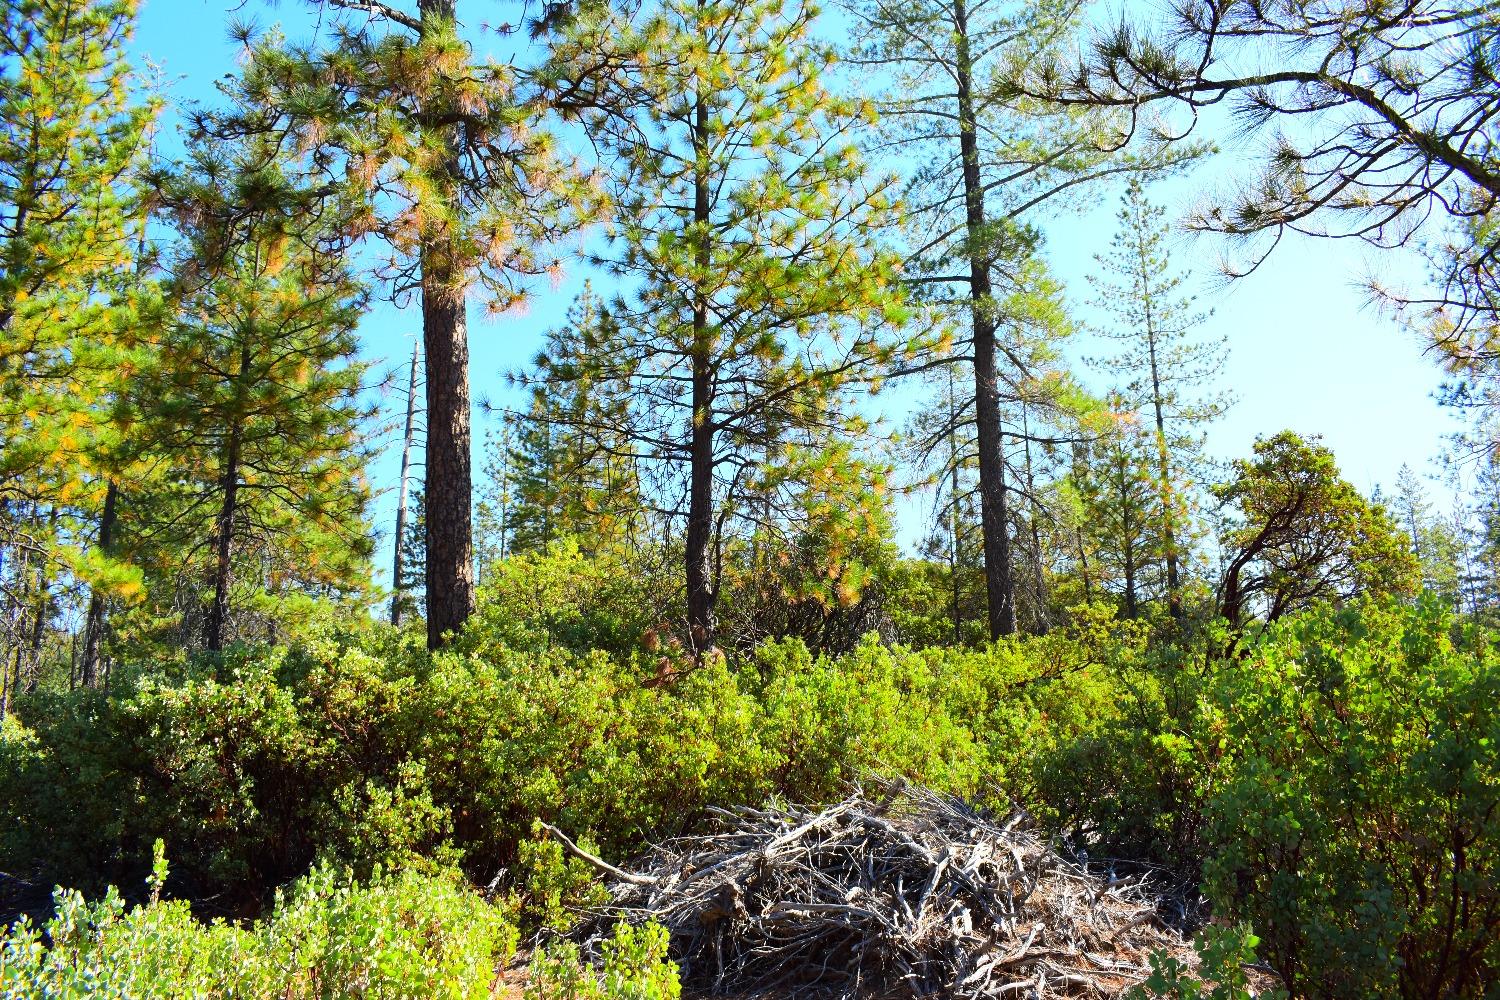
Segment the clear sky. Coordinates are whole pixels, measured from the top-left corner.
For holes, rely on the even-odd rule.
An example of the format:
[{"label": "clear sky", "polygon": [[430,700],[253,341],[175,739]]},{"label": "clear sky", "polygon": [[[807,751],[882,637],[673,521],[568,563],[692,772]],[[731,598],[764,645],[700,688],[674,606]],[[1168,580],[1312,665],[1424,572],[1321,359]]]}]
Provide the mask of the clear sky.
[{"label": "clear sky", "polygon": [[[1392,485],[1403,462],[1424,473],[1455,423],[1432,398],[1441,376],[1416,339],[1368,306],[1356,285],[1372,261],[1363,245],[1325,240],[1288,241],[1255,275],[1226,284],[1214,278],[1221,246],[1215,237],[1183,237],[1172,256],[1175,264],[1194,269],[1199,305],[1212,312],[1203,333],[1227,336],[1230,354],[1222,379],[1238,402],[1210,435],[1209,450],[1222,459],[1246,455],[1255,437],[1285,429],[1320,435],[1333,450],[1346,477],[1363,490]],[[171,101],[214,100],[214,82],[238,69],[238,53],[225,34],[231,15],[266,26],[282,22],[289,37],[303,39],[318,27],[316,10],[296,0],[272,4],[257,0],[143,0],[135,53],[159,67]],[[486,321],[480,308],[471,311],[471,375],[476,399],[506,400],[504,372],[524,363],[540,345],[544,331],[559,323],[579,283],[576,275],[557,290],[541,287],[527,314]],[[1089,210],[1047,226],[1047,255],[1065,282],[1081,319],[1089,320],[1087,276],[1113,233],[1119,190],[1100,188]],[[420,311],[383,305],[373,310],[360,327],[364,355],[384,367],[403,368],[420,327]],[[390,524],[400,442],[389,432],[369,477],[381,494],[375,506],[376,525]],[[1152,193],[1176,212],[1205,177],[1202,172]],[[926,504],[904,508],[901,536],[909,540],[921,532]],[[1202,169],[1210,175],[1235,168],[1248,151],[1238,148]],[[520,5],[507,0],[486,21],[505,21]],[[491,422],[476,412],[476,445]],[[402,402],[393,395],[385,403],[393,415]]]}]

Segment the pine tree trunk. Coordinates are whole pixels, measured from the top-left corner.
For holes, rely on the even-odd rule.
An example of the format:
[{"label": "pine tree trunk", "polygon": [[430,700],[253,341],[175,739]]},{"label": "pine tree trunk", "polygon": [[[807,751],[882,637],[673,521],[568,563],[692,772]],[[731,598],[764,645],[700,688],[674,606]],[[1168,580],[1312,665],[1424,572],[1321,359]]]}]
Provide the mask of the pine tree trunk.
[{"label": "pine tree trunk", "polygon": [[959,569],[959,545],[960,527],[959,504],[959,471],[956,438],[957,409],[951,365],[949,371],[949,427],[948,431],[950,488],[949,547],[949,561],[951,586],[953,641],[955,647],[962,645],[961,595]]},{"label": "pine tree trunk", "polygon": [[[707,303],[701,292],[695,289],[692,307],[692,422],[689,455],[689,504],[685,538],[685,566],[689,639],[695,653],[702,654],[713,647],[715,636],[714,610],[715,596],[712,573],[714,437],[714,408]],[[700,170],[695,179],[694,222],[704,227],[709,219],[709,178]],[[707,108],[700,99],[695,110],[694,147],[700,151],[708,141]],[[697,264],[706,272],[709,262],[708,234],[702,233],[697,251]]]},{"label": "pine tree trunk", "polygon": [[424,267],[422,287],[426,368],[427,434],[426,463],[426,590],[428,649],[441,647],[447,634],[460,630],[474,610],[471,508],[470,409],[468,375],[468,352],[463,296],[450,282],[446,267]]},{"label": "pine tree trunk", "polygon": [[222,651],[227,620],[233,549],[233,534],[237,508],[239,482],[241,441],[241,427],[237,424],[231,431],[224,458],[224,470],[221,482],[222,497],[220,510],[216,521],[214,545],[215,561],[213,580],[213,598],[204,627],[205,647],[212,652]]},{"label": "pine tree trunk", "polygon": [[[424,353],[426,361],[427,442],[426,454],[426,589],[428,649],[437,650],[448,635],[461,629],[475,608],[472,527],[469,363],[463,276],[453,236],[429,237],[420,250]],[[439,181],[455,212],[462,167],[456,149],[457,136],[449,134],[447,161],[439,166]],[[419,0],[422,29],[456,20],[454,0]]]},{"label": "pine tree trunk", "polygon": [[[1179,568],[1174,514],[1175,498],[1171,476],[1169,448],[1165,428],[1164,405],[1159,376],[1155,331],[1148,329],[1148,347],[1153,390],[1153,401],[1158,455],[1160,500],[1163,508],[1163,534],[1166,547],[1166,564],[1169,614],[1175,619],[1182,617]],[[1151,321],[1149,303],[1147,303],[1148,328]]]},{"label": "pine tree trunk", "polygon": [[1139,613],[1139,602],[1137,592],[1137,563],[1135,553],[1134,530],[1128,487],[1129,472],[1123,452],[1117,459],[1119,494],[1125,582],[1125,618],[1136,619]]},{"label": "pine tree trunk", "polygon": [[394,626],[400,626],[403,596],[402,589],[402,550],[406,532],[408,508],[410,459],[413,443],[415,423],[416,401],[415,391],[420,347],[414,343],[410,369],[407,408],[404,431],[397,510],[395,524],[393,567],[393,591],[390,614],[391,622]]},{"label": "pine tree trunk", "polygon": [[1034,596],[1036,601],[1035,634],[1045,635],[1049,630],[1045,579],[1043,568],[1042,547],[1038,527],[1041,515],[1041,508],[1037,500],[1037,493],[1030,446],[1029,421],[1024,403],[1022,409],[1022,432],[1024,448],[1025,483],[1029,505],[1029,530],[1032,546],[1032,563]]},{"label": "pine tree trunk", "polygon": [[[105,621],[105,603],[102,595],[95,588],[91,592],[85,627],[84,640],[80,666],[80,681],[84,687],[93,687],[97,684],[99,656]],[[117,483],[111,478],[107,486],[103,508],[101,514],[98,540],[100,550],[107,555],[111,552],[119,492]]]},{"label": "pine tree trunk", "polygon": [[964,0],[955,0],[954,10],[957,33],[957,79],[960,147],[966,206],[966,229],[969,240],[970,294],[972,315],[979,482],[989,630],[992,639],[1016,632],[1015,586],[1009,535],[1008,495],[1005,475],[997,366],[997,348],[989,265],[983,250],[985,235],[984,196],[980,172],[977,126],[972,97],[971,65],[967,32],[967,12]]}]

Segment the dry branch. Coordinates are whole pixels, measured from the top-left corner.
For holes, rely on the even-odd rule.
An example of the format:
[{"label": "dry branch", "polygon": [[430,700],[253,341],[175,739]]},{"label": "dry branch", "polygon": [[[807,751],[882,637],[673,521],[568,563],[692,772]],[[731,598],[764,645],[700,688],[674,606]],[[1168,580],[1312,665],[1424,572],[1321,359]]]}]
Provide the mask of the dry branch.
[{"label": "dry branch", "polygon": [[1028,815],[1018,810],[1000,819],[931,790],[881,784],[873,797],[859,791],[832,807],[717,810],[721,828],[704,835],[674,840],[658,848],[632,873],[597,864],[611,878],[611,903],[588,918],[580,932],[587,950],[596,950],[616,920],[655,921],[667,927],[685,979],[718,992],[771,993],[779,997],[951,997],[957,1000],[1008,997],[1116,996],[1146,977],[1150,951],[1165,948],[1189,963],[1194,959],[1182,937],[1155,918],[1155,900],[1141,880],[1104,878],[1063,857],[1032,830]]}]

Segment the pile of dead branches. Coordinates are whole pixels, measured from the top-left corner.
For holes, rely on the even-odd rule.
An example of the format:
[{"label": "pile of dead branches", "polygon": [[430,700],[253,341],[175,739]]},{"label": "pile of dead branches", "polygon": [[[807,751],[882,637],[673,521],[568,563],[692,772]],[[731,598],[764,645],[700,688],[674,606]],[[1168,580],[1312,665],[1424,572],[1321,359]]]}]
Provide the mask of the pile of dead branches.
[{"label": "pile of dead branches", "polygon": [[1000,819],[925,789],[888,784],[820,811],[788,808],[720,811],[720,830],[661,845],[633,873],[616,869],[566,844],[610,873],[612,902],[584,925],[586,944],[595,950],[616,920],[656,921],[668,928],[685,980],[721,992],[798,997],[981,997],[1116,996],[1146,977],[1150,951],[1164,948],[1191,962],[1184,940],[1156,920],[1151,894],[1139,880],[1110,880],[1062,857],[1033,832],[1023,811]]}]

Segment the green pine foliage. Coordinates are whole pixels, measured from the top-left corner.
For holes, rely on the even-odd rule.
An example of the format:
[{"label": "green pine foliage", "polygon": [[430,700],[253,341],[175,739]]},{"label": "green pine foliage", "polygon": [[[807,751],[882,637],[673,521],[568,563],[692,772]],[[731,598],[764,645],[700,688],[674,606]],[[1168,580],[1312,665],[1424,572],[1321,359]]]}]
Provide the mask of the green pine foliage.
[{"label": "green pine foliage", "polygon": [[1088,587],[1115,595],[1124,618],[1139,618],[1148,603],[1168,595],[1169,580],[1165,570],[1165,555],[1171,544],[1160,485],[1157,442],[1155,435],[1141,427],[1137,413],[1119,410],[1123,401],[1115,396],[1108,424],[1102,425],[1095,440],[1080,443],[1067,485],[1067,497],[1077,508],[1071,514],[1080,547],[1087,552],[1076,569],[1089,574]]},{"label": "green pine foliage", "polygon": [[[152,282],[143,276],[145,199],[139,185],[157,105],[126,59],[137,5],[109,0],[9,0],[0,6],[0,585],[8,595],[0,624],[0,645],[6,653],[0,672],[0,712],[17,688],[73,673],[59,625],[83,600],[132,602],[141,594],[141,573],[107,549],[106,513],[111,481],[120,473],[119,430],[111,419],[112,402],[139,363],[140,331],[151,323],[156,303]],[[93,683],[92,669],[84,670],[82,681]]]},{"label": "green pine foliage", "polygon": [[1182,292],[1186,275],[1174,272],[1168,257],[1169,230],[1164,207],[1150,202],[1140,177],[1130,178],[1117,219],[1119,227],[1107,254],[1095,256],[1102,270],[1089,278],[1098,296],[1097,304],[1113,318],[1100,332],[1124,345],[1120,354],[1098,361],[1100,368],[1120,379],[1117,388],[1152,440],[1155,456],[1153,520],[1161,543],[1152,558],[1162,565],[1167,603],[1176,617],[1183,613],[1183,592],[1198,533],[1193,510],[1208,468],[1203,449],[1203,429],[1227,410],[1229,396],[1213,387],[1227,356],[1224,342],[1202,340],[1194,331],[1207,318],[1194,310],[1193,299]]},{"label": "green pine foliage", "polygon": [[28,496],[41,503],[72,502],[66,486],[98,474],[89,464],[91,429],[102,420],[101,404],[117,384],[118,366],[128,364],[135,335],[132,320],[142,205],[136,190],[155,104],[131,93],[141,87],[124,55],[136,18],[134,3],[111,0],[40,0],[0,5],[0,125],[0,381],[0,431],[7,445],[0,459],[0,482],[9,496]]},{"label": "green pine foliage", "polygon": [[550,333],[538,360],[538,372],[518,374],[516,381],[528,389],[529,408],[514,415],[515,439],[507,454],[513,504],[509,518],[510,547],[515,552],[544,551],[549,545],[572,537],[588,547],[645,541],[652,521],[642,449],[632,432],[635,421],[629,376],[610,371],[608,358],[631,348],[609,324],[608,308],[587,288],[570,310],[568,327]]},{"label": "green pine foliage", "polygon": [[797,465],[818,476],[841,475],[848,503],[870,494],[857,465],[823,462],[821,455],[836,436],[858,432],[860,421],[841,401],[846,389],[875,375],[901,345],[893,330],[905,318],[896,260],[877,242],[881,228],[895,222],[888,180],[869,174],[848,136],[869,110],[830,93],[822,79],[834,57],[809,37],[817,12],[811,5],[773,0],[746,3],[670,0],[629,19],[601,12],[581,17],[559,48],[555,71],[565,79],[603,50],[619,64],[599,85],[603,110],[584,115],[589,129],[618,166],[615,198],[620,220],[607,265],[637,292],[612,302],[578,330],[572,348],[539,358],[537,379],[615,387],[629,393],[626,414],[610,409],[609,429],[631,442],[630,453],[652,468],[641,476],[663,481],[656,504],[682,525],[688,626],[695,649],[711,648],[725,541],[735,520],[762,514],[768,502],[778,516],[798,513],[798,501],[777,496]]},{"label": "green pine foliage", "polygon": [[295,585],[357,590],[366,578],[370,545],[363,515],[367,495],[358,430],[369,414],[357,399],[367,365],[356,360],[355,326],[366,296],[341,255],[326,249],[330,225],[311,211],[315,198],[285,171],[275,149],[259,143],[209,143],[193,149],[191,160],[162,184],[182,231],[171,257],[170,318],[146,337],[151,354],[121,401],[118,420],[128,428],[137,459],[167,470],[150,498],[149,521],[141,525],[164,578],[197,578],[204,589],[203,642],[217,650],[227,639],[235,575],[253,572],[257,590],[276,593]]}]

